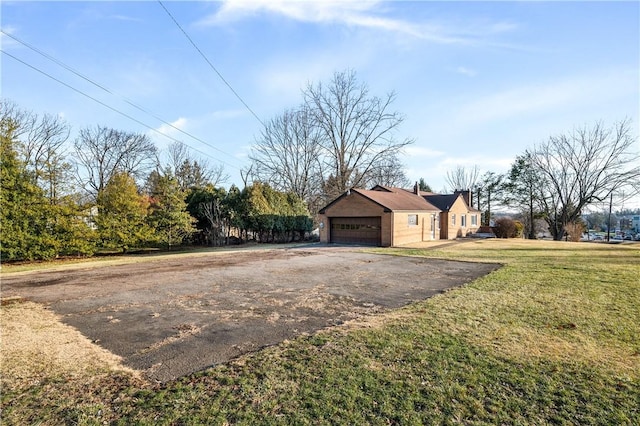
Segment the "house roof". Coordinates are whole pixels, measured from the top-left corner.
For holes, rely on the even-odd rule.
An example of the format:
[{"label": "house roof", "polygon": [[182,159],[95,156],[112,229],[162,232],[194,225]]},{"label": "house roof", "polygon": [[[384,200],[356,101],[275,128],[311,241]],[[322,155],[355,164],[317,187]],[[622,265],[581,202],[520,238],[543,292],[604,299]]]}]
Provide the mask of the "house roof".
[{"label": "house roof", "polygon": [[430,202],[441,210],[444,211],[448,211],[454,203],[460,196],[460,194],[430,194],[430,195],[423,196]]},{"label": "house roof", "polygon": [[441,210],[424,198],[404,189],[387,187],[380,187],[386,190],[375,190],[377,189],[367,190],[357,189],[356,191],[362,195],[388,208],[393,211],[402,210],[423,210],[436,211]]},{"label": "house roof", "polygon": [[[319,213],[323,214],[325,210],[340,200],[349,195],[350,191],[354,192],[368,199],[384,208],[387,211],[449,211],[453,204],[460,198],[466,204],[462,193],[446,194],[438,194],[431,192],[419,191],[419,197],[411,190],[401,188],[378,185],[369,190],[357,188],[352,188],[320,210]],[[470,206],[466,206],[470,212],[478,212],[480,211]]]},{"label": "house roof", "polygon": [[357,188],[353,188],[348,191],[326,206],[319,211],[322,215],[330,206],[349,195],[349,191],[360,195],[383,207],[387,211],[439,211],[440,209],[435,206],[424,198],[404,189],[379,186],[377,186],[370,190]]}]

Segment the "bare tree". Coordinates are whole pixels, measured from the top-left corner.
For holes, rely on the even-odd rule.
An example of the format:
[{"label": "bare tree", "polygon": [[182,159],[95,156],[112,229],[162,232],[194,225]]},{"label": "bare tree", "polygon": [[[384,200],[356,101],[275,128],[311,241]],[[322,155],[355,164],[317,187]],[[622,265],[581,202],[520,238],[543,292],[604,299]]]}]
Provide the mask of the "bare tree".
[{"label": "bare tree", "polygon": [[155,167],[157,150],[154,144],[147,135],[126,132],[98,126],[94,128],[86,128],[81,130],[74,144],[78,168],[78,178],[87,192],[95,196],[103,189],[113,175],[117,173],[126,173],[139,180]]},{"label": "bare tree", "polygon": [[11,127],[11,133],[14,139],[19,140],[23,134],[25,134],[31,126],[35,119],[33,114],[22,109],[14,102],[3,97],[0,101],[0,122],[2,125],[4,131],[6,127]]},{"label": "bare tree", "polygon": [[55,203],[59,193],[68,190],[68,185],[70,180],[71,166],[67,160],[65,146],[70,134],[70,126],[58,116],[46,114],[41,117],[34,113],[23,110],[10,101],[3,99],[0,103],[0,112],[2,119],[11,121],[15,127],[13,135],[18,142],[17,147],[22,160],[33,175],[35,183],[43,189],[51,202]]},{"label": "bare tree", "polygon": [[379,163],[373,166],[369,175],[364,178],[362,186],[367,187],[378,185],[407,188],[412,186],[410,181],[407,177],[404,171],[404,166],[396,154],[382,158]]},{"label": "bare tree", "polygon": [[220,198],[214,198],[200,204],[200,207],[202,214],[208,222],[210,233],[211,246],[222,246],[225,242],[225,232],[227,228],[227,221],[223,214],[222,207],[222,202]]},{"label": "bare tree", "polygon": [[33,171],[37,184],[45,190],[50,200],[55,203],[62,190],[63,193],[71,179],[71,164],[67,161],[65,146],[70,134],[70,126],[58,116],[46,114],[40,118],[34,115],[29,128],[25,134],[22,145],[23,155],[26,162]]},{"label": "bare tree", "polygon": [[569,133],[551,137],[534,148],[530,153],[532,165],[543,179],[540,185],[543,193],[540,199],[545,217],[554,239],[562,239],[566,225],[576,222],[584,208],[593,203],[603,201],[613,193],[621,190],[626,187],[637,188],[640,177],[640,155],[634,148],[637,138],[632,135],[630,120],[625,119],[607,128],[600,122],[591,127],[578,128]]},{"label": "bare tree", "polygon": [[473,190],[476,188],[479,176],[479,170],[477,165],[475,165],[468,169],[463,166],[458,166],[453,170],[446,173],[445,181],[450,191],[461,190]]},{"label": "bare tree", "polygon": [[223,163],[213,167],[207,160],[193,158],[188,146],[181,142],[175,142],[168,146],[169,162],[169,167],[177,179],[182,190],[197,187],[202,187],[208,184],[216,186],[227,181],[230,176],[226,173]]},{"label": "bare tree", "polygon": [[330,198],[354,186],[359,186],[365,181],[375,167],[384,159],[395,155],[404,147],[412,143],[411,139],[397,140],[393,137],[404,118],[397,112],[390,111],[391,105],[396,98],[393,92],[382,98],[370,95],[368,87],[364,84],[359,84],[354,71],[335,72],[329,86],[308,84],[303,91],[305,103],[313,114],[315,124],[319,129],[321,136],[321,156],[325,170],[324,187],[329,192],[325,195]]},{"label": "bare tree", "polygon": [[308,201],[317,196],[321,172],[319,158],[321,145],[319,128],[314,125],[313,117],[308,108],[303,106],[296,110],[288,110],[268,122],[265,126],[252,149],[250,156],[254,166],[254,176],[256,180],[269,183],[274,189],[285,192],[293,192],[303,200]]},{"label": "bare tree", "polygon": [[246,188],[253,178],[255,168],[254,164],[250,164],[248,167],[244,167],[240,169],[240,176],[243,183],[243,187]]}]

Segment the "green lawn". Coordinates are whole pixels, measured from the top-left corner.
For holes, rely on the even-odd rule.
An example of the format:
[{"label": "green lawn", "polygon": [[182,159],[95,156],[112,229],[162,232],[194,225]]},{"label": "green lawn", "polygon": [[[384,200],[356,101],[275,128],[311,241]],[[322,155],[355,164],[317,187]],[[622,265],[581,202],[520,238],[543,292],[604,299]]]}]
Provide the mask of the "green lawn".
[{"label": "green lawn", "polygon": [[502,263],[504,267],[466,286],[403,309],[297,339],[163,386],[148,385],[124,373],[93,377],[48,377],[21,390],[2,389],[2,423],[44,423],[99,424],[376,424],[640,424],[640,245],[615,245],[556,242],[487,240],[467,242],[438,249],[379,249],[374,251],[391,255],[403,255]]}]

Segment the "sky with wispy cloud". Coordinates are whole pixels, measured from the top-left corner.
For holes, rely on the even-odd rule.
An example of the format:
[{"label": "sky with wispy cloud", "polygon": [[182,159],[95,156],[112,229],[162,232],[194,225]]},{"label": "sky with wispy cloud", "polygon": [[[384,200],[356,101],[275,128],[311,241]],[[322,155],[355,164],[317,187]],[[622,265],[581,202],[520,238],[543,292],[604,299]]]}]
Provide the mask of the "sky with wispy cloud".
[{"label": "sky with wispy cloud", "polygon": [[[1,95],[34,112],[60,114],[77,130],[94,124],[147,133],[163,148],[178,138],[212,163],[222,162],[231,176],[230,183],[241,184],[240,169],[249,165],[247,155],[264,122],[302,102],[301,89],[310,83],[327,82],[335,71],[353,69],[374,95],[397,94],[392,107],[406,117],[396,137],[415,139],[402,158],[410,180],[426,179],[437,191],[445,187],[444,174],[458,165],[477,166],[483,171],[505,172],[516,155],[551,136],[601,120],[607,124],[630,117],[637,136],[640,118],[640,6],[638,2],[592,2],[274,1],[162,2],[209,62],[202,57],[157,1],[1,2],[1,12],[2,48],[1,69]],[[61,67],[61,62],[109,91],[107,92]],[[233,94],[228,85],[245,101],[250,110]],[[111,110],[87,95],[130,117]]]}]

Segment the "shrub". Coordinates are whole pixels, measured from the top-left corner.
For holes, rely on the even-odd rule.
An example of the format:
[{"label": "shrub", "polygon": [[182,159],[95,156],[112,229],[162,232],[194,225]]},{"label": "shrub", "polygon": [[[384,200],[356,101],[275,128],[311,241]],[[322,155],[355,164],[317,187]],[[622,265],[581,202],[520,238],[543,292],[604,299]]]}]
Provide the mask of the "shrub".
[{"label": "shrub", "polygon": [[585,225],[580,222],[574,222],[564,225],[564,231],[566,232],[567,240],[575,242],[580,241],[580,239],[585,230]]},{"label": "shrub", "polygon": [[524,233],[524,225],[523,223],[519,221],[516,221],[514,222],[515,226],[515,233],[514,237],[521,238],[523,238],[522,237]]},{"label": "shrub", "polygon": [[516,235],[516,222],[510,218],[506,217],[496,219],[493,231],[497,238],[514,238]]}]

